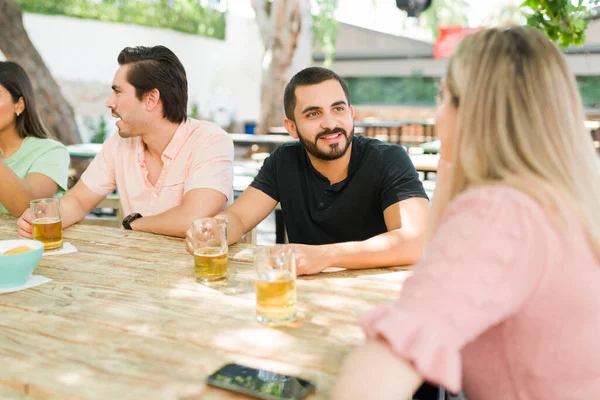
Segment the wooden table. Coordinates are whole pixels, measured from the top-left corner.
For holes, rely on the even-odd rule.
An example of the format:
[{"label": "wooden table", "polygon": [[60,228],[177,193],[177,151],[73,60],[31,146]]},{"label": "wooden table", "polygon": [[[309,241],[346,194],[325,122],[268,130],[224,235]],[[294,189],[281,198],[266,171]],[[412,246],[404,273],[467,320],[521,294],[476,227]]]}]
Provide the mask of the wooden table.
[{"label": "wooden table", "polygon": [[424,180],[427,180],[429,172],[437,172],[437,168],[439,161],[439,155],[425,154],[409,154],[410,158],[414,165],[416,170],[424,173]]},{"label": "wooden table", "polygon": [[[404,267],[358,271],[334,271],[298,280],[298,321],[290,327],[277,329],[265,327],[256,322],[253,283],[252,246],[236,245],[231,248],[230,278],[227,286],[211,288],[195,283],[191,257],[185,253],[182,240],[106,227],[79,225],[65,230],[64,237],[78,248],[77,253],[44,257],[34,273],[51,278],[51,282],[19,292],[0,295],[0,398],[68,399],[230,399],[243,397],[205,386],[202,379],[226,363],[232,362],[298,376],[313,381],[318,388],[313,398],[327,399],[345,354],[365,339],[357,321],[362,314],[376,306],[394,300],[409,272]],[[0,216],[0,240],[16,237],[15,219]]]}]

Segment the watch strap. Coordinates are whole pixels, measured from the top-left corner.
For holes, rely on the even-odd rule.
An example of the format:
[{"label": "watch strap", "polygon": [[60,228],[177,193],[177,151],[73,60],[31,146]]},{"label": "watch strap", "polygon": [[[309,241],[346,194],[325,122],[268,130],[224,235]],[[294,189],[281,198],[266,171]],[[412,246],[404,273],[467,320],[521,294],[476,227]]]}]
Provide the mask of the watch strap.
[{"label": "watch strap", "polygon": [[124,218],[122,223],[123,227],[127,230],[132,230],[131,226],[130,224],[137,219],[142,218],[142,215],[138,213],[132,213]]}]

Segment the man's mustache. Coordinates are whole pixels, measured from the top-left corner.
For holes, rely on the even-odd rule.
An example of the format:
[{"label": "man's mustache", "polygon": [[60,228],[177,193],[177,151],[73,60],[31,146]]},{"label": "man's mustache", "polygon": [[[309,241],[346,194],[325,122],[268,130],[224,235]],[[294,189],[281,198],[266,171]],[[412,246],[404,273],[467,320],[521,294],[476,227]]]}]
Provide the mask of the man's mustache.
[{"label": "man's mustache", "polygon": [[319,139],[324,136],[327,136],[332,134],[339,133],[344,134],[342,135],[347,136],[347,132],[343,128],[339,127],[332,130],[325,130],[317,134],[315,138],[315,141]]}]

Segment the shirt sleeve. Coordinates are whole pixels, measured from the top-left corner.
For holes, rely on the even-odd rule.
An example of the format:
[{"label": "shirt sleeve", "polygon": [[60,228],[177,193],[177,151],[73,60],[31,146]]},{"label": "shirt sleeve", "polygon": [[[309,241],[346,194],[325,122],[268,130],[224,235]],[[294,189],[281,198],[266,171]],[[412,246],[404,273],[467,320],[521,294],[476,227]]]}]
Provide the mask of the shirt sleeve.
[{"label": "shirt sleeve", "polygon": [[536,289],[543,276],[547,242],[543,238],[545,229],[550,229],[542,208],[524,194],[510,188],[498,189],[485,188],[469,191],[460,196],[449,208],[422,261],[414,267],[414,274],[406,282],[396,303],[372,311],[363,319],[363,327],[369,339],[379,337],[387,341],[392,351],[399,356],[412,362],[415,368],[426,381],[442,386],[455,393],[460,391],[462,376],[461,349],[491,327],[501,322],[517,312]]},{"label": "shirt sleeve", "polygon": [[201,146],[197,146],[193,155],[193,160],[184,185],[184,194],[194,189],[212,189],[221,192],[227,197],[228,201],[232,201],[233,183],[234,147],[231,137],[225,131],[221,130],[211,134],[207,142],[203,142]]},{"label": "shirt sleeve", "polygon": [[103,196],[107,196],[116,189],[116,184],[115,165],[118,149],[118,145],[120,138],[118,134],[114,134],[104,142],[100,152],[92,161],[81,177],[84,184],[94,192]]},{"label": "shirt sleeve", "polygon": [[380,202],[382,211],[396,203],[413,197],[428,198],[415,168],[406,151],[400,146],[391,146],[383,152],[380,163],[381,188],[380,193]]},{"label": "shirt sleeve", "polygon": [[254,179],[250,186],[260,190],[275,200],[279,202],[279,196],[277,183],[276,166],[278,158],[281,152],[281,146],[279,146],[265,159],[261,168],[257,175]]},{"label": "shirt sleeve", "polygon": [[67,190],[70,159],[68,150],[62,145],[57,145],[42,154],[34,161],[29,170],[28,173],[40,173],[50,178],[58,185],[60,190],[65,191]]}]

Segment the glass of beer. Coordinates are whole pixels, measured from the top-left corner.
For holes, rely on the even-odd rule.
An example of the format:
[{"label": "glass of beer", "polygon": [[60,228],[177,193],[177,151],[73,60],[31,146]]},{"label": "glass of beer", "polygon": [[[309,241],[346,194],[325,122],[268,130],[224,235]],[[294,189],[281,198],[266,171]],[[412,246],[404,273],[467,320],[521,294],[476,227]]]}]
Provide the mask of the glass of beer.
[{"label": "glass of beer", "polygon": [[256,305],[257,321],[269,326],[279,326],[288,324],[294,321],[296,317],[296,265],[295,252],[292,248],[279,246],[274,248],[261,248],[257,250],[255,262],[257,271],[256,286]]},{"label": "glass of beer", "polygon": [[221,281],[226,279],[228,274],[228,251],[227,228],[227,219],[218,217],[216,218],[203,218],[194,221],[192,227],[194,251],[194,257],[196,281],[203,284]]},{"label": "glass of beer", "polygon": [[30,202],[30,208],[33,214],[32,229],[32,233],[33,239],[43,242],[45,250],[56,250],[62,248],[63,243],[62,228],[62,223],[60,209],[60,199],[46,198],[34,200]]}]

